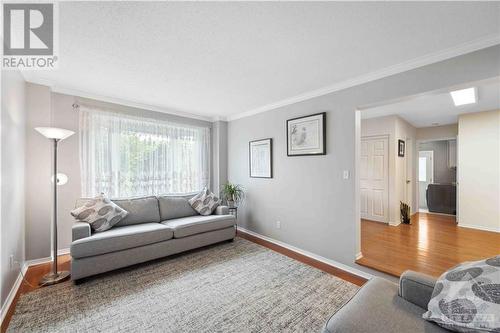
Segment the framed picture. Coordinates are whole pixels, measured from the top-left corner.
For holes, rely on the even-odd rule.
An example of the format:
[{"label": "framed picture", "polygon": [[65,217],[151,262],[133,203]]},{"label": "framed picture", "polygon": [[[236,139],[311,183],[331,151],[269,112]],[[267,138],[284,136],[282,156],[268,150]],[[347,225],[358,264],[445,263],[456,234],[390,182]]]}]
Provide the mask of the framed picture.
[{"label": "framed picture", "polygon": [[250,177],[255,178],[272,178],[272,138],[266,138],[268,139],[257,140],[249,142],[249,159]]},{"label": "framed picture", "polygon": [[325,155],[326,153],[326,112],[306,116],[287,120],[287,155],[290,156]]},{"label": "framed picture", "polygon": [[405,155],[405,142],[406,141],[398,139],[398,156],[400,157],[404,157]]}]

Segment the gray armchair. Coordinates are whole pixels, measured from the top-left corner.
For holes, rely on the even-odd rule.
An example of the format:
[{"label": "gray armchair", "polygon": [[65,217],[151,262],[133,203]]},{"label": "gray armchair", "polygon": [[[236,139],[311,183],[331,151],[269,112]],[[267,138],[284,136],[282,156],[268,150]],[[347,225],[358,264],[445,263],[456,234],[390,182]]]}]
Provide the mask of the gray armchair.
[{"label": "gray armchair", "polygon": [[400,278],[399,285],[380,278],[372,278],[359,290],[355,296],[338,311],[329,318],[322,333],[363,333],[367,332],[374,333],[383,333],[424,332],[428,333],[441,332],[450,332],[435,324],[422,319],[422,314],[427,311],[427,305],[431,297],[436,280],[432,277],[412,271],[405,271]]}]

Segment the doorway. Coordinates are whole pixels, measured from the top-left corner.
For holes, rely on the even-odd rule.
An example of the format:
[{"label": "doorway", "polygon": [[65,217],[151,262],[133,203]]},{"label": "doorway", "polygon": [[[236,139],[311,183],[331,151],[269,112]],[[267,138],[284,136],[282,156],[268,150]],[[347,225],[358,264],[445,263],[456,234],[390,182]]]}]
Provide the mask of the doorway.
[{"label": "doorway", "polygon": [[419,182],[419,211],[424,212],[429,212],[427,204],[426,193],[428,186],[433,183],[434,173],[433,163],[434,157],[434,151],[419,151],[418,171],[419,173],[418,178]]},{"label": "doorway", "polygon": [[448,139],[427,140],[418,143],[419,159],[416,166],[418,170],[418,204],[419,212],[428,213],[446,214],[455,216],[457,212],[457,172],[456,147],[456,138],[446,138]]}]

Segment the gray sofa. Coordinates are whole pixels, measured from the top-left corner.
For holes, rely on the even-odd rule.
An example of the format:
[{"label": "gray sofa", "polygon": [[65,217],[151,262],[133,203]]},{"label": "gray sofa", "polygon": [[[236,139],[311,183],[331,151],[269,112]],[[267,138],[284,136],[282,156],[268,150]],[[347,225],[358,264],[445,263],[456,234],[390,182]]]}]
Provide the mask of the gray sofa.
[{"label": "gray sofa", "polygon": [[[189,205],[188,201],[192,196],[153,196],[123,200],[112,201],[130,213],[111,229],[98,233],[92,233],[89,223],[76,222],[72,227],[71,260],[71,276],[74,281],[90,276],[135,264],[182,252],[196,248],[232,239],[235,237],[235,227],[236,221],[233,215],[229,215],[228,208],[220,205],[211,216],[201,216]],[[76,201],[76,207],[82,206],[88,199],[83,198]]]},{"label": "gray sofa", "polygon": [[449,331],[435,324],[422,319],[422,314],[427,311],[427,305],[431,297],[436,280],[429,276],[407,270],[400,278],[399,285],[380,278],[372,278],[358,291],[356,295],[328,320],[322,333],[363,333],[367,332],[374,333],[393,333],[420,332],[433,333]]}]

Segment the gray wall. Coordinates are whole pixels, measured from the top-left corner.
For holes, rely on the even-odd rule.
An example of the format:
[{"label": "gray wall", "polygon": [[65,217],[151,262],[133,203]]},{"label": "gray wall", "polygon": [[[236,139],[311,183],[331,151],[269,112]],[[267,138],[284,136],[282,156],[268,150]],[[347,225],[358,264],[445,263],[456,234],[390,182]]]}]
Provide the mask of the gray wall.
[{"label": "gray wall", "polygon": [[444,140],[436,141],[424,142],[419,144],[419,151],[434,151],[434,183],[451,183],[456,182],[456,169],[452,169],[448,167],[448,141]]},{"label": "gray wall", "polygon": [[221,189],[221,185],[225,184],[227,181],[227,121],[217,121],[213,123],[212,130],[212,155],[213,159],[212,170],[212,179],[211,183],[213,192],[218,195]]},{"label": "gray wall", "polygon": [[[500,46],[490,48],[452,59],[298,103],[278,108],[271,111],[231,121],[228,128],[228,181],[244,185],[247,194],[238,214],[239,225],[250,230],[339,262],[356,267],[353,262],[356,254],[356,215],[354,174],[355,170],[355,147],[356,131],[354,110],[358,107],[472,81],[494,77],[500,75]],[[327,111],[327,156],[286,157],[286,119],[323,111]],[[273,179],[248,178],[248,142],[252,140],[273,137]],[[350,170],[352,177],[347,180],[342,179],[342,170]],[[276,220],[281,221],[281,229],[276,228]]]},{"label": "gray wall", "polygon": [[19,264],[10,269],[10,255],[14,255],[14,260],[20,263],[24,263],[24,229],[25,225],[24,206],[24,171],[25,123],[26,119],[25,104],[25,82],[18,71],[2,71],[1,76],[2,99],[1,112],[1,218],[1,301],[2,311],[6,299],[18,276],[20,269]]},{"label": "gray wall", "polygon": [[[26,205],[26,260],[49,257],[51,253],[50,223],[51,219],[51,188],[50,184],[52,147],[49,141],[32,129],[38,126],[54,126],[69,129],[78,132],[78,112],[73,110],[72,105],[75,102],[112,109],[125,114],[138,115],[193,125],[212,126],[210,122],[157,112],[118,105],[51,92],[49,87],[29,83],[27,87],[28,93],[28,114],[26,159],[27,164]],[[59,143],[58,170],[69,177],[68,183],[58,188],[58,217],[59,249],[68,249],[71,242],[71,227],[74,221],[69,213],[74,207],[75,201],[81,194],[78,133]]]}]

